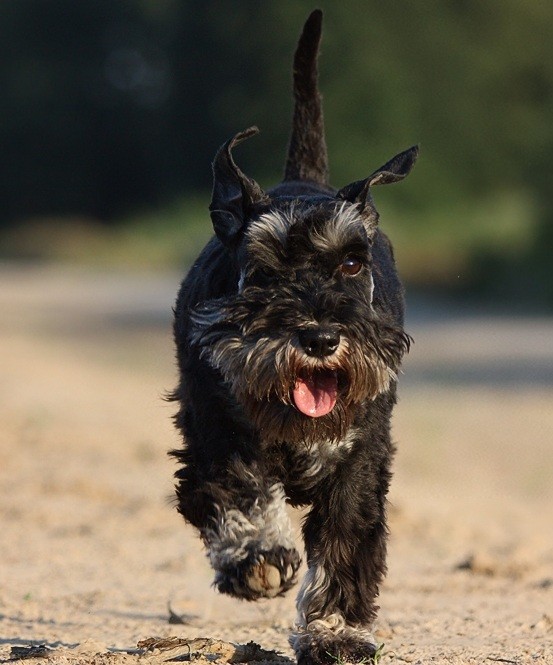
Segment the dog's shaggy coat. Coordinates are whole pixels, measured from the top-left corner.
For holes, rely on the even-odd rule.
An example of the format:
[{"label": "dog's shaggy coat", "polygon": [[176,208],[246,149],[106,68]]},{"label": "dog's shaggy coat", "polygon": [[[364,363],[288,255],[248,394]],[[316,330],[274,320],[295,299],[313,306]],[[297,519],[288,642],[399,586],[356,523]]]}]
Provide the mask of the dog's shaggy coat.
[{"label": "dog's shaggy coat", "polygon": [[369,630],[377,612],[375,601],[386,567],[386,498],[394,449],[390,437],[390,417],[396,397],[396,379],[402,356],[409,348],[409,337],[403,332],[403,293],[395,268],[391,244],[378,226],[378,214],[369,195],[371,186],[399,181],[409,173],[417,156],[417,147],[399,154],[370,176],[336,191],[329,186],[321,101],[317,86],[317,60],[322,14],[315,10],[305,24],[294,59],[295,106],[291,138],[283,183],[266,192],[235,165],[231,149],[257,131],[254,127],[233,137],[219,149],[213,164],[214,184],[210,210],[215,233],[182,284],[176,307],[174,329],[181,380],[173,396],[181,404],[175,421],[184,438],[184,448],[173,453],[180,465],[176,475],[178,510],[200,532],[215,572],[215,584],[219,591],[250,600],[282,594],[294,584],[300,563],[285,504],[311,506],[303,527],[308,570],[299,591],[297,627],[290,639],[300,663],[327,663],[338,659],[362,661],[376,652]]}]

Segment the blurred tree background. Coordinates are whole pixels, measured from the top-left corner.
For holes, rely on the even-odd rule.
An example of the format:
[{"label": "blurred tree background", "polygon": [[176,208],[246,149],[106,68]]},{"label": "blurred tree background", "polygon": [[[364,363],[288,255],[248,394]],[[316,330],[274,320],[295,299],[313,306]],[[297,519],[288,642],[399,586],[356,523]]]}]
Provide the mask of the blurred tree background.
[{"label": "blurred tree background", "polygon": [[4,257],[67,258],[171,265],[189,260],[210,232],[207,208],[211,178],[209,165],[217,147],[233,133],[256,123],[264,132],[239,150],[237,161],[266,188],[280,179],[291,114],[291,57],[303,20],[316,5],[325,10],[325,31],[320,65],[333,184],[340,186],[367,175],[395,153],[419,141],[423,152],[418,167],[404,184],[375,191],[385,227],[395,241],[403,274],[411,286],[553,306],[553,180],[553,3],[547,0],[429,0],[425,2],[351,0],[341,3],[306,0],[119,0],[15,0],[0,3],[0,171],[0,252]]}]

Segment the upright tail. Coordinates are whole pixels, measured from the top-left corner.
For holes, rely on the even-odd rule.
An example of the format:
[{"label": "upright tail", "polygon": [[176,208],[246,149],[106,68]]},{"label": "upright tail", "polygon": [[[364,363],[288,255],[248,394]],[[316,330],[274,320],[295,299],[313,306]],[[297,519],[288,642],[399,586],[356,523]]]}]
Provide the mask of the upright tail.
[{"label": "upright tail", "polygon": [[305,180],[324,185],[328,184],[328,162],[325,138],[321,96],[318,90],[318,75],[317,62],[322,24],[322,10],[314,10],[306,21],[295,52],[293,70],[293,87],[295,103],[292,128],[284,176],[284,181]]}]

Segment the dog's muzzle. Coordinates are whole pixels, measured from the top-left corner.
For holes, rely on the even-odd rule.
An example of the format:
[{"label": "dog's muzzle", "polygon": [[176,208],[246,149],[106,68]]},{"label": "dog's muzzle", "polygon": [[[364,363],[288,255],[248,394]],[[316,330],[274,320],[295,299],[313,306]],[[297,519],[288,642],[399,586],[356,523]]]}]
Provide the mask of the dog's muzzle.
[{"label": "dog's muzzle", "polygon": [[[318,367],[312,365],[299,371],[292,392],[292,400],[296,408],[304,415],[315,418],[328,414],[335,407],[338,391],[338,378],[336,370],[326,367]],[[340,345],[340,333],[336,329],[326,326],[304,328],[298,332],[298,339],[302,352],[313,361],[319,360],[324,361],[334,355]]]}]

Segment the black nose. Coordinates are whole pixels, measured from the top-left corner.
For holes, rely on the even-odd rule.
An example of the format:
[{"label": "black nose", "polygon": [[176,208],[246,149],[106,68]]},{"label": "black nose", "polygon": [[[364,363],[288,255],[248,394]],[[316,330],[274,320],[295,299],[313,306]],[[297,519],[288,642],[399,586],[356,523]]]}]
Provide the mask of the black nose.
[{"label": "black nose", "polygon": [[312,328],[299,331],[298,335],[301,346],[307,355],[317,357],[323,357],[331,355],[337,350],[340,340],[340,334],[336,331],[325,328]]}]

